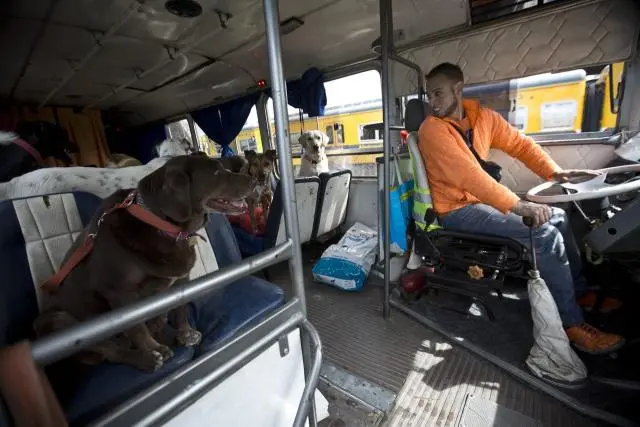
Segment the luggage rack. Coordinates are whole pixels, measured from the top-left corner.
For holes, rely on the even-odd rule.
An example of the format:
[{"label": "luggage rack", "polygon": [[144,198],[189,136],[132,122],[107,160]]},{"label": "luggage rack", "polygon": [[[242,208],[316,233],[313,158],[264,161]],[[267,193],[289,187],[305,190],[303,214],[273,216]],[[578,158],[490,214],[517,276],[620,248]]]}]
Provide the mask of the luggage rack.
[{"label": "luggage rack", "polygon": [[[305,384],[292,426],[303,426],[308,418],[310,427],[315,427],[317,422],[314,394],[319,378],[322,359],[322,350],[320,338],[316,330],[307,319],[304,279],[295,196],[292,161],[286,138],[288,127],[286,84],[281,55],[278,0],[263,0],[264,15],[274,111],[279,164],[287,240],[281,244],[230,267],[222,269],[185,284],[173,287],[166,292],[104,314],[98,317],[32,342],[32,356],[37,365],[44,366],[65,358],[102,340],[202,296],[221,289],[236,280],[288,259],[289,261],[294,294],[290,301],[263,320],[205,356],[193,366],[187,366],[162,380],[150,389],[126,402],[93,425],[154,425],[171,418],[254,358],[262,351],[278,341],[282,335],[297,329],[301,331]],[[175,395],[175,385],[182,386],[183,391]]]}]

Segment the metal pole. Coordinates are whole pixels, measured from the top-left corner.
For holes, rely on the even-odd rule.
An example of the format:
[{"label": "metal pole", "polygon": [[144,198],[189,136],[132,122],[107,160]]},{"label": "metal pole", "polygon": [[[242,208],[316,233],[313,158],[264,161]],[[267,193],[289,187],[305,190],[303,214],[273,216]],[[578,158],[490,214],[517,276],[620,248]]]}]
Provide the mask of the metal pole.
[{"label": "metal pole", "polygon": [[110,311],[95,318],[42,338],[32,343],[32,355],[34,360],[38,365],[43,366],[62,359],[135,325],[182,305],[196,298],[203,296],[232,282],[241,277],[251,274],[271,265],[281,262],[289,257],[292,249],[292,243],[290,239],[271,249],[251,257],[231,266],[199,278],[186,284],[173,286],[165,292],[149,297],[130,305]]},{"label": "metal pole", "polygon": [[306,317],[306,303],[302,265],[302,259],[299,236],[299,227],[295,194],[293,186],[294,181],[291,155],[288,140],[288,123],[286,83],[282,64],[280,42],[278,0],[264,0],[264,10],[270,73],[275,124],[276,140],[282,185],[285,225],[287,234],[293,243],[293,253],[290,262],[291,276],[294,286],[294,293],[301,301],[304,313]]},{"label": "metal pole", "polygon": [[418,91],[419,99],[423,100],[425,93],[424,82],[424,78],[422,70],[420,66],[395,53],[390,53],[389,58],[406,66],[416,71],[418,79]]},{"label": "metal pole", "polygon": [[[276,141],[281,179],[281,188],[284,205],[284,213],[286,233],[293,243],[292,256],[289,261],[290,276],[293,282],[294,294],[300,301],[305,319],[307,314],[305,290],[296,201],[294,189],[294,179],[289,140],[289,127],[287,103],[286,81],[283,69],[281,50],[278,0],[263,0],[264,14],[267,46],[275,124]],[[302,339],[303,358],[305,374],[308,377],[312,362],[312,344],[304,333]],[[315,401],[312,394],[310,399],[309,422],[310,427],[317,427]]]},{"label": "metal pole", "polygon": [[382,89],[383,119],[383,147],[384,151],[383,160],[383,238],[384,274],[384,290],[383,313],[384,318],[388,319],[390,315],[390,219],[390,168],[391,146],[390,130],[391,110],[389,72],[389,58],[391,49],[390,42],[392,11],[391,12],[392,0],[379,0],[380,12],[381,50],[382,73],[381,77]]},{"label": "metal pole", "polygon": [[190,115],[187,115],[187,120],[189,127],[190,134],[192,139],[192,144],[193,148],[197,151],[204,151],[202,146],[198,138],[197,133],[195,127],[195,123],[193,119]]}]

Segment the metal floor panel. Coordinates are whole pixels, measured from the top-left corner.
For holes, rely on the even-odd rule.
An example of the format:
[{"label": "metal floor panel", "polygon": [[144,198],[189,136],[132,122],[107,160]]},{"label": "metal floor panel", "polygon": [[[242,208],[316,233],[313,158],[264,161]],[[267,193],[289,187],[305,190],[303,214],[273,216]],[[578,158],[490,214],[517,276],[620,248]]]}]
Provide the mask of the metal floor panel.
[{"label": "metal floor panel", "polygon": [[[488,362],[457,346],[452,346],[445,338],[394,310],[389,321],[383,319],[381,310],[382,288],[368,283],[360,292],[346,292],[313,282],[311,272],[312,262],[318,255],[310,256],[306,250],[302,257],[309,261],[305,268],[309,319],[319,331],[323,345],[323,358],[367,380],[398,393],[395,407],[388,416],[386,426],[456,426],[468,394],[472,394],[543,422],[545,426],[592,426],[601,425],[574,412],[547,396],[528,388]],[[269,269],[272,281],[283,287],[287,295],[291,295],[288,265],[283,263]]]}]

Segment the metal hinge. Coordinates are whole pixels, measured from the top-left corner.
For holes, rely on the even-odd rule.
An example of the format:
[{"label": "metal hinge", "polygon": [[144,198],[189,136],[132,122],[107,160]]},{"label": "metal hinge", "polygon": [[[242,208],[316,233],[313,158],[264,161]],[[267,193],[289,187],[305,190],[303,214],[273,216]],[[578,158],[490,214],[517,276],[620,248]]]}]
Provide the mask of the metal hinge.
[{"label": "metal hinge", "polygon": [[278,340],[279,348],[280,352],[280,356],[283,357],[287,356],[289,353],[289,346],[288,339],[286,335],[282,335]]}]

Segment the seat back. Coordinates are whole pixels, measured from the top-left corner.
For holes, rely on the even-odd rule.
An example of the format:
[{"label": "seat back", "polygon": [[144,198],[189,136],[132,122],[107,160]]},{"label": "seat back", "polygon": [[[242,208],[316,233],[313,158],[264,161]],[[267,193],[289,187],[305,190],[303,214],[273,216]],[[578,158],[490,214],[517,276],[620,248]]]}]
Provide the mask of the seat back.
[{"label": "seat back", "polygon": [[[42,197],[19,199],[0,202],[0,264],[3,276],[0,289],[0,346],[11,344],[32,337],[32,324],[46,300],[46,295],[40,292],[39,286],[59,269],[66,253],[99,208],[101,199],[92,194],[82,192],[48,195],[47,201]],[[71,424],[84,425],[91,420],[189,362],[196,356],[210,350],[221,342],[230,339],[242,328],[258,320],[281,305],[284,299],[282,289],[250,275],[236,281],[215,294],[204,297],[191,303],[189,322],[204,335],[198,348],[177,348],[175,357],[167,361],[161,369],[153,373],[139,371],[129,366],[105,363],[94,367],[72,381],[54,382],[54,388],[65,397],[60,401]],[[232,229],[223,215],[210,215],[206,226],[198,232],[204,239],[199,239],[196,248],[196,262],[188,277],[193,279],[239,262],[241,257]]]},{"label": "seat back", "polygon": [[51,277],[60,266],[65,255],[74,240],[90,220],[101,201],[98,197],[87,193],[78,192],[48,196],[48,202],[42,197],[11,200],[0,202],[0,266],[4,278],[0,283],[0,300],[4,306],[0,309],[0,345],[10,344],[32,336],[32,323],[45,301],[39,285]]},{"label": "seat back", "polygon": [[[414,209],[412,213],[414,220],[420,223],[424,223],[424,211],[419,207],[431,207],[432,203],[431,194],[426,167],[419,149],[418,132],[420,126],[424,120],[431,112],[430,108],[428,104],[419,99],[412,99],[407,102],[405,112],[405,126],[409,134],[407,138],[413,173],[415,185],[414,190]],[[437,216],[429,228],[438,227]]]},{"label": "seat back", "polygon": [[[299,223],[300,244],[312,241],[321,181],[318,177],[299,177],[295,179],[295,193]],[[281,183],[279,181],[274,197],[270,211],[268,215],[263,244],[263,249],[270,248],[285,241],[286,232],[284,222],[284,204],[282,198]]]},{"label": "seat back", "polygon": [[352,174],[351,170],[342,170],[333,172],[320,174],[320,181],[319,197],[312,237],[314,240],[323,235],[339,228],[346,221],[347,208],[349,197]]}]

